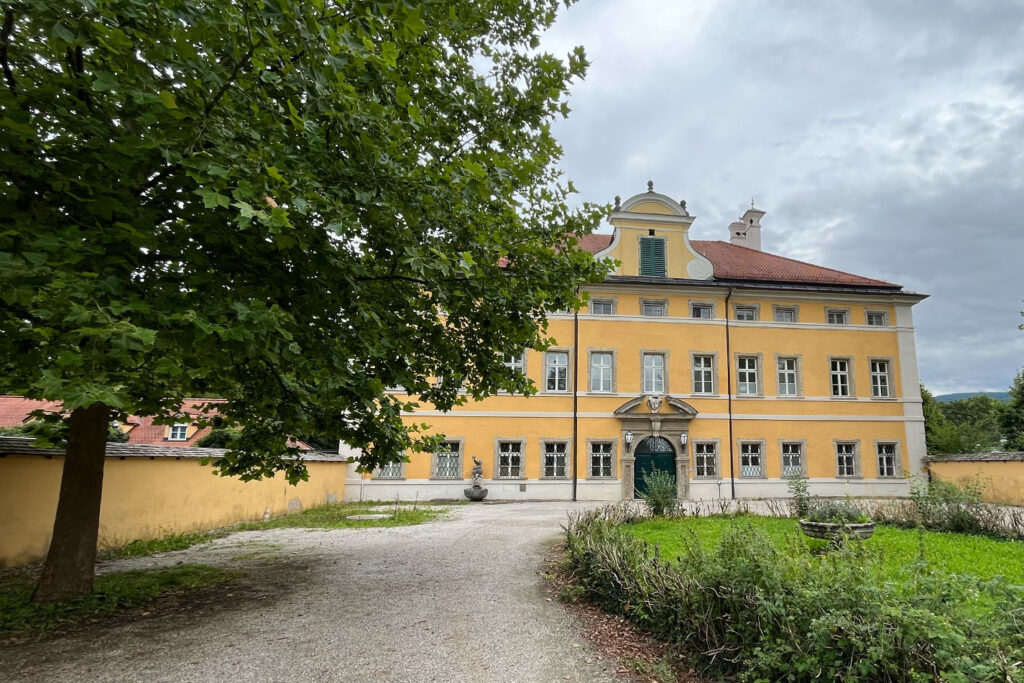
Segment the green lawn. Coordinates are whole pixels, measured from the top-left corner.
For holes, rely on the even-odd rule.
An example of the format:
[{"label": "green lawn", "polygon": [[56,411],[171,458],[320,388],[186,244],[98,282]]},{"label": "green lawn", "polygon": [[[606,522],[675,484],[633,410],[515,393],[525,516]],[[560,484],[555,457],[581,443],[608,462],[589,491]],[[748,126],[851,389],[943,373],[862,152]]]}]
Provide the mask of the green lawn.
[{"label": "green lawn", "polygon": [[55,628],[80,622],[124,609],[141,606],[172,595],[179,595],[213,587],[236,577],[235,572],[204,565],[190,565],[186,564],[168,568],[110,573],[96,578],[94,592],[59,602],[42,604],[31,602],[31,596],[36,577],[24,574],[10,576],[0,581],[0,638],[37,636]]},{"label": "green lawn", "polygon": [[[1016,585],[1024,585],[1024,542],[998,540],[986,537],[952,533],[909,530],[877,525],[873,538],[853,543],[861,543],[882,553],[890,572],[897,574],[908,572],[919,557],[923,546],[924,560],[936,569],[954,574],[971,575],[988,580],[999,574]],[[824,547],[824,542],[803,537],[795,520],[749,516],[729,517],[712,517],[653,520],[626,526],[630,533],[653,544],[658,544],[662,558],[673,558],[682,552],[687,534],[695,534],[698,541],[706,548],[716,547],[724,531],[734,524],[749,524],[780,546],[789,538],[798,539],[814,549]]]},{"label": "green lawn", "polygon": [[[240,524],[231,530],[254,530],[278,528],[320,528],[329,529],[402,526],[419,524],[441,518],[448,514],[448,510],[443,508],[466,503],[463,501],[432,503],[420,503],[414,508],[407,504],[396,505],[378,501],[374,502],[343,503],[329,504],[265,521]],[[350,520],[350,515],[387,514],[386,518],[373,520]]]}]

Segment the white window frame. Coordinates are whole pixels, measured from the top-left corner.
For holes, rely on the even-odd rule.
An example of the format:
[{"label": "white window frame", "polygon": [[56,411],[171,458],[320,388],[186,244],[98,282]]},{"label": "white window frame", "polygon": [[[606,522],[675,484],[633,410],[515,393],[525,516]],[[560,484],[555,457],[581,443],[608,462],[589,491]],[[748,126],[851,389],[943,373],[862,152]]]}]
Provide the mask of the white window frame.
[{"label": "white window frame", "polygon": [[[571,386],[571,375],[570,368],[571,352],[566,349],[550,349],[544,352],[544,374],[543,379],[544,385],[544,393],[569,393]],[[564,364],[553,363],[552,361],[561,356],[565,359]],[[551,388],[550,379],[554,379],[554,388]],[[559,379],[563,385],[562,388],[559,388]],[[561,370],[561,376],[559,376],[559,370]]]},{"label": "white window frame", "polygon": [[[590,299],[589,304],[589,312],[593,315],[616,315],[617,301],[615,298],[601,297],[595,297]],[[600,312],[596,310],[598,305],[603,306],[608,305],[608,312]]]},{"label": "white window frame", "polygon": [[525,375],[526,365],[526,352],[518,354],[504,354],[502,361],[502,364],[507,368]]},{"label": "white window frame", "polygon": [[[664,351],[641,350],[641,366],[642,372],[641,393],[662,395],[668,393],[668,353]],[[661,362],[660,368],[653,361],[660,358]],[[652,359],[652,364],[648,367],[648,359]]]},{"label": "white window frame", "polygon": [[[736,377],[736,396],[763,396],[762,385],[762,359],[761,354],[737,353],[735,357]],[[750,373],[753,373],[753,391],[750,391],[751,388]],[[753,368],[749,367],[750,361],[753,361]],[[740,380],[743,375],[747,376],[745,380]],[[741,362],[747,367],[741,368]]]},{"label": "white window frame", "polygon": [[[902,475],[902,462],[899,442],[894,440],[880,440],[874,442],[876,458],[876,469],[878,478],[900,478]],[[882,448],[892,448],[892,453],[885,453],[886,457],[891,456],[893,460],[891,474],[885,472],[883,465],[883,457]]]},{"label": "white window frame", "polygon": [[[698,479],[716,479],[720,478],[720,473],[719,440],[695,440],[693,443],[694,477]],[[709,457],[711,461],[711,468],[706,467]],[[704,473],[701,473],[701,466],[703,465]]]},{"label": "white window frame", "polygon": [[[640,315],[643,317],[668,317],[668,301],[664,299],[645,299],[641,298],[639,302],[640,308]],[[647,307],[652,307],[652,312],[649,313]]]},{"label": "white window frame", "polygon": [[[569,471],[569,457],[571,453],[570,439],[541,439],[540,446],[541,454],[541,471],[540,475],[542,479],[566,479]],[[551,458],[550,473],[549,472],[549,457]]]},{"label": "white window frame", "polygon": [[[850,308],[844,308],[826,307],[825,312],[825,318],[826,324],[833,325],[848,325],[850,320]],[[831,316],[841,316],[840,321],[833,321]]]},{"label": "white window frame", "polygon": [[[587,464],[588,479],[614,479],[616,475],[616,449],[617,441],[613,439],[587,439],[587,446],[588,459]],[[597,461],[597,474],[595,474],[595,457]],[[607,474],[603,474],[606,466],[605,460],[607,460]],[[596,451],[595,448],[601,448],[601,451]],[[606,446],[607,452],[603,451]]]},{"label": "white window frame", "polygon": [[[799,306],[795,305],[773,305],[773,321],[786,324],[799,323]],[[792,314],[792,320],[779,320],[780,313],[787,313]]]},{"label": "white window frame", "polygon": [[[869,373],[872,398],[881,399],[890,399],[894,397],[892,378],[892,360],[888,358],[869,358]],[[876,369],[876,364],[884,364],[884,370],[880,371]]]},{"label": "white window frame", "polygon": [[[754,322],[760,320],[760,304],[744,303],[736,303],[734,306],[734,319],[737,321]],[[742,311],[750,316],[749,318],[740,318],[740,312]]]},{"label": "white window frame", "polygon": [[188,423],[175,423],[169,427],[168,434],[168,441],[172,441],[179,442],[188,440]]},{"label": "white window frame", "polygon": [[[785,439],[780,441],[779,454],[780,452],[780,471],[782,478],[799,477],[806,476],[807,466],[806,441],[802,440]],[[798,459],[798,465],[794,468],[792,461],[794,454]],[[787,464],[787,455],[790,461]]]},{"label": "white window frame", "polygon": [[[889,322],[888,321],[889,317],[887,311],[866,309],[865,312],[865,324],[868,326],[879,326],[883,327],[888,326]],[[875,323],[872,322],[872,316],[879,316],[882,321]]]},{"label": "white window frame", "polygon": [[[589,360],[588,365],[589,370],[588,389],[590,393],[616,393],[616,352],[612,349],[588,349]],[[610,365],[595,366],[595,358],[604,356],[610,357]],[[603,377],[607,370],[607,378]],[[595,388],[595,381],[598,383]]]},{"label": "white window frame", "polygon": [[[525,479],[526,438],[516,438],[496,437],[495,442],[495,466],[494,471],[495,479],[509,479],[514,480]],[[517,474],[512,474],[513,465],[511,459],[512,453],[518,456]],[[509,461],[507,465],[502,465],[502,458],[509,455]],[[503,474],[506,468],[509,474]],[[505,446],[511,447],[507,450]]]},{"label": "white window frame", "polygon": [[[691,300],[689,303],[690,318],[695,319],[709,320],[715,318],[715,303],[706,301],[697,301]],[[707,316],[693,314],[699,309],[709,311]]]},{"label": "white window frame", "polygon": [[[738,441],[739,460],[739,474],[740,478],[753,479],[765,477],[765,440],[756,440],[742,439]],[[757,474],[750,473],[754,470],[751,464],[744,465],[745,457],[749,462],[754,454],[758,457]]]},{"label": "white window frame", "polygon": [[[691,393],[698,395],[718,395],[717,370],[717,352],[691,352]],[[698,388],[704,389],[707,378],[702,376],[698,381],[698,372],[703,374],[710,373],[710,391],[699,391]],[[707,358],[711,360],[710,368],[700,367],[697,366],[697,358]]]},{"label": "white window frame", "polygon": [[[431,478],[442,480],[460,480],[465,478],[463,472],[463,446],[464,440],[460,438],[446,438],[442,445],[449,444],[454,444],[455,450],[446,450],[440,449],[432,454]],[[446,467],[443,474],[441,470],[442,456],[448,465],[450,465],[451,456],[454,456],[455,463],[454,468]]]},{"label": "white window frame", "polygon": [[861,477],[860,454],[860,442],[857,440],[835,440],[833,448],[834,458],[837,478],[849,479]]},{"label": "white window frame", "polygon": [[[848,399],[855,398],[853,370],[853,359],[849,357],[834,357],[830,356],[828,360],[829,366],[829,394],[831,398],[838,399]],[[845,381],[846,394],[841,392]],[[844,364],[845,369],[839,369],[839,364]]]},{"label": "white window frame", "polygon": [[[775,357],[777,392],[778,397],[793,398],[800,397],[802,393],[801,358],[799,355],[785,355],[777,354]],[[792,384],[793,393],[783,393],[783,387]],[[782,382],[784,372],[787,375],[792,375],[792,382]],[[792,370],[781,368],[781,363],[792,363]]]}]

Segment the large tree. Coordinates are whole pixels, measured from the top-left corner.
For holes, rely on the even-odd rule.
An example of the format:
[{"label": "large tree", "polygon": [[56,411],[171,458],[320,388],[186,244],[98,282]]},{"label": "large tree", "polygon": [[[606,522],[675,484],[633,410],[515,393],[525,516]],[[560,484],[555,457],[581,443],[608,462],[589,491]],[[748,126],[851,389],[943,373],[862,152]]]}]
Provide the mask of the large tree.
[{"label": "large tree", "polygon": [[63,401],[70,425],[54,534],[35,598],[49,600],[91,589],[107,425],[132,413],[172,419],[187,396],[223,396],[215,410],[225,426],[244,426],[218,467],[225,473],[252,479],[283,471],[293,482],[306,475],[288,436],[314,434],[364,449],[364,470],[437,441],[401,423],[405,400],[385,388],[399,387],[445,411],[458,400],[461,385],[473,396],[532,388],[502,363],[503,355],[545,345],[545,310],[573,307],[579,283],[604,277],[605,267],[571,245],[598,222],[601,207],[566,208],[568,192],[554,164],[561,153],[549,124],[567,113],[566,92],[587,66],[581,48],[563,60],[537,50],[539,35],[555,18],[559,0],[387,1],[4,0],[0,47],[0,392]]},{"label": "large tree", "polygon": [[1006,440],[1005,449],[1011,451],[1024,451],[1024,370],[1021,370],[1015,377],[1009,389],[1010,399],[1002,415],[1001,425],[1004,436]]}]

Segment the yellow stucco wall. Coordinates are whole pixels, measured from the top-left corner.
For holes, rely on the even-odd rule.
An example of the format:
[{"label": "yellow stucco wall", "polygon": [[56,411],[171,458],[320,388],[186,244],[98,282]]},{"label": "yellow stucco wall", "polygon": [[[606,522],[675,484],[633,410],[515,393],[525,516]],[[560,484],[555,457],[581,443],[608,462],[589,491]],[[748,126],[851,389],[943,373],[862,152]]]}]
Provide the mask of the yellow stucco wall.
[{"label": "yellow stucco wall", "polygon": [[[169,534],[209,529],[262,518],[265,512],[276,515],[344,498],[346,462],[308,462],[309,480],[293,487],[281,476],[261,481],[243,482],[235,478],[216,476],[210,466],[203,466],[194,458],[132,458],[108,458],[105,464],[104,486],[99,535],[99,548],[114,547],[136,539],[158,538]],[[48,547],[57,503],[63,458],[52,457],[8,455],[0,459],[0,566],[17,565],[42,557]]]},{"label": "yellow stucco wall", "polygon": [[986,485],[982,498],[987,502],[1019,506],[1024,505],[1024,461],[993,462],[989,461],[981,462],[932,462],[927,465],[933,478],[954,483],[980,476]]},{"label": "yellow stucco wall", "polygon": [[[429,423],[431,430],[461,444],[463,478],[470,478],[473,455],[481,459],[484,479],[495,481],[498,440],[522,441],[524,480],[542,480],[543,446],[546,440],[566,441],[569,457],[573,452],[573,373],[578,373],[578,473],[595,497],[614,498],[629,494],[632,481],[611,485],[625,471],[623,445],[627,421],[614,412],[643,393],[643,353],[659,353],[665,357],[666,387],[656,393],[686,402],[698,413],[684,428],[691,444],[683,454],[676,432],[677,463],[689,463],[692,496],[718,495],[717,480],[729,478],[730,468],[740,478],[740,441],[762,441],[763,476],[747,478],[742,496],[786,495],[782,472],[782,442],[802,442],[806,473],[822,495],[898,495],[908,490],[907,477],[919,473],[924,441],[911,307],[920,299],[894,292],[715,283],[687,239],[692,218],[674,201],[652,193],[631,198],[611,215],[615,236],[603,254],[620,262],[616,277],[583,287],[591,299],[613,302],[611,315],[594,315],[589,307],[580,310],[578,344],[573,354],[574,322],[571,314],[550,313],[547,335],[555,340],[550,350],[569,353],[569,391],[547,393],[544,386],[544,352],[527,352],[524,371],[539,390],[533,397],[500,395],[466,403],[445,416],[425,405],[406,419],[411,423]],[[454,480],[431,480],[433,457],[412,452],[397,478],[393,470],[371,484],[391,496],[444,491],[447,496],[460,494]],[[665,238],[666,277],[639,279],[639,240],[652,234]],[[614,477],[604,483],[589,481],[587,440],[614,443]],[[590,392],[590,353],[613,352],[613,391]],[[756,396],[737,395],[737,356],[759,357],[759,390]],[[693,442],[716,441],[720,477],[696,478]],[[716,388],[710,395],[694,393],[692,356],[713,355]],[[539,486],[495,486],[502,496],[567,496],[567,489],[548,479]],[[778,357],[798,358],[798,396],[779,395]],[[832,397],[830,363],[835,357],[850,361],[851,396]],[[857,476],[839,477],[835,442],[857,443]],[[880,477],[877,448],[879,443],[896,444],[899,463],[895,476]],[[889,396],[872,396],[870,361],[887,360]],[[643,317],[644,302],[665,302],[665,317]],[[736,320],[736,305],[756,306],[758,320]],[[797,309],[795,322],[775,322],[775,307]],[[695,302],[713,306],[710,320],[691,317]],[[846,310],[846,324],[828,324],[829,310]],[[868,326],[867,312],[885,313],[885,325]],[[732,379],[732,437],[730,433],[729,373]]]}]

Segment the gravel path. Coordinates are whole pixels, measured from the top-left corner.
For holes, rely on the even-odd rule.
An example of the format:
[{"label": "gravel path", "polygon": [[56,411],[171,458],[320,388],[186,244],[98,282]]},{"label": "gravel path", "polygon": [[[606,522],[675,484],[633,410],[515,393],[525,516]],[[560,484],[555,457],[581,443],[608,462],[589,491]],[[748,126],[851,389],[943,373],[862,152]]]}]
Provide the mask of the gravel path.
[{"label": "gravel path", "polygon": [[600,658],[580,637],[579,626],[558,603],[547,601],[542,571],[544,555],[561,534],[567,510],[583,507],[569,503],[521,503],[456,507],[446,520],[411,527],[321,531],[289,529],[237,533],[208,545],[157,557],[117,561],[103,571],[195,561],[244,568],[249,578],[206,604],[79,631],[53,640],[0,648],[0,678],[6,681],[546,681],[623,681],[614,662]]}]

